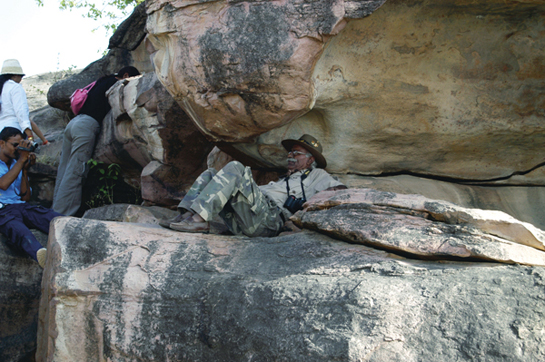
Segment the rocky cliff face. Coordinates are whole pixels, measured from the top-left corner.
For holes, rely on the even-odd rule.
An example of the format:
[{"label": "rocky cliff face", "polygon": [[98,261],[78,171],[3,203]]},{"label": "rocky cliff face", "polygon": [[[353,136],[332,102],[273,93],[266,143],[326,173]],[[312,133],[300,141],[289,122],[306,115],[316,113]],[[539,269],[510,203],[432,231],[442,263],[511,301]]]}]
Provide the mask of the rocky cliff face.
[{"label": "rocky cliff face", "polygon": [[[457,361],[461,360],[528,361],[543,360],[543,240],[545,191],[541,152],[543,105],[543,3],[538,1],[365,1],[333,0],[231,1],[147,0],[112,39],[110,53],[74,77],[56,84],[47,95],[50,104],[65,110],[71,91],[130,62],[146,74],[113,87],[109,96],[114,109],[107,118],[95,158],[121,164],[130,182],[141,187],[145,200],[162,205],[176,202],[204,166],[213,143],[218,146],[208,161],[219,166],[232,157],[263,171],[282,169],[286,155],[279,141],[310,132],[322,141],[330,170],[355,190],[320,195],[293,219],[305,232],[268,239],[182,234],[156,227],[157,218],[169,212],[126,207],[123,216],[111,216],[109,211],[98,210],[88,216],[125,223],[62,218],[55,221],[42,290],[38,361],[102,360],[265,361],[271,360],[356,361]],[[31,292],[24,303],[30,324],[20,323],[21,336],[2,334],[3,341],[26,340],[10,347],[12,360],[28,360],[36,343],[27,336],[35,330],[36,304]],[[34,273],[25,284],[37,285]]]},{"label": "rocky cliff face", "polygon": [[[286,136],[298,137],[302,131],[311,131],[322,141],[332,172],[365,174],[410,173],[445,179],[543,185],[540,150],[543,139],[543,102],[540,96],[543,85],[542,30],[543,3],[536,1],[515,1],[505,6],[503,1],[464,2],[442,0],[438,1],[388,1],[384,3],[367,1],[205,2],[180,1],[176,2],[148,1],[148,40],[153,45],[152,56],[159,79],[205,133],[216,140],[230,142],[257,140],[251,156],[264,164],[282,165],[271,150]],[[353,6],[366,6],[366,11],[350,12]],[[237,145],[246,149],[253,145]],[[371,16],[362,18],[377,8]]]},{"label": "rocky cliff face", "polygon": [[[543,142],[543,103],[540,90],[543,86],[542,27],[543,3],[536,1],[514,1],[507,5],[500,1],[465,2],[443,0],[439,1],[317,1],[239,2],[148,1],[147,40],[158,78],[205,135],[225,151],[248,164],[262,168],[282,168],[286,158],[280,140],[310,132],[322,141],[329,171],[338,174],[351,186],[358,187],[367,181],[388,192],[393,183],[410,193],[425,192],[427,196],[461,203],[465,206],[498,209],[544,228],[545,216],[537,205],[545,198],[543,160],[540,150]],[[447,196],[433,191],[448,184]],[[496,185],[517,187],[503,190],[489,188]],[[485,200],[477,196],[485,193],[492,195]],[[381,175],[378,181],[367,177]],[[419,187],[422,182],[432,187]]]}]

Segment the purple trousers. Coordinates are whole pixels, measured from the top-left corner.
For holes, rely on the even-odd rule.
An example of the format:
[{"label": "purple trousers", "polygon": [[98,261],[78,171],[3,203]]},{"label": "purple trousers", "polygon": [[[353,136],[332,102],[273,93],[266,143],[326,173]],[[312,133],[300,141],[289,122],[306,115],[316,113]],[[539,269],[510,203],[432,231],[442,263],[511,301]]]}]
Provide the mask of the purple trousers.
[{"label": "purple trousers", "polygon": [[11,204],[0,210],[0,233],[7,237],[7,244],[11,247],[23,251],[36,261],[36,252],[43,247],[28,228],[34,228],[48,234],[51,220],[56,217],[62,215],[50,209],[41,206],[31,205],[24,202],[19,204]]}]

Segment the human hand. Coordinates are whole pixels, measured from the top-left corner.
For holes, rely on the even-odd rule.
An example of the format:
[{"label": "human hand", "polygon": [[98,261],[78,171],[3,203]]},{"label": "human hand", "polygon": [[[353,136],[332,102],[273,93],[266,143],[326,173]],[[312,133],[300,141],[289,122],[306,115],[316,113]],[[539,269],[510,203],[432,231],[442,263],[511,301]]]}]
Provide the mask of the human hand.
[{"label": "human hand", "polygon": [[32,166],[36,164],[36,154],[34,153],[29,153],[29,156],[27,162],[25,164],[24,168],[27,169]]},{"label": "human hand", "polygon": [[18,145],[16,149],[16,152],[17,160],[24,163],[27,162],[30,156],[30,149],[32,145],[32,142],[28,140],[21,140]]},{"label": "human hand", "polygon": [[325,190],[326,191],[334,191],[347,189],[348,188],[344,185],[341,185],[337,186],[331,187]]}]

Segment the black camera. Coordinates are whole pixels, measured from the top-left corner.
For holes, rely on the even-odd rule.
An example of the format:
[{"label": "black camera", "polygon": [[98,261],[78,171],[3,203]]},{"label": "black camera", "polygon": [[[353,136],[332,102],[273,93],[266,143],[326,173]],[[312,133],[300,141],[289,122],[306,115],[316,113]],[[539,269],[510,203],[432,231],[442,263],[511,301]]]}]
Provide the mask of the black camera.
[{"label": "black camera", "polygon": [[291,212],[291,213],[295,213],[303,208],[303,204],[307,201],[303,198],[295,198],[295,196],[291,195],[290,195],[285,202],[283,206],[285,208]]},{"label": "black camera", "polygon": [[28,146],[30,147],[23,147],[21,146],[17,147],[17,149],[23,151],[34,152],[38,147],[38,146],[37,142],[30,142],[32,143]]}]

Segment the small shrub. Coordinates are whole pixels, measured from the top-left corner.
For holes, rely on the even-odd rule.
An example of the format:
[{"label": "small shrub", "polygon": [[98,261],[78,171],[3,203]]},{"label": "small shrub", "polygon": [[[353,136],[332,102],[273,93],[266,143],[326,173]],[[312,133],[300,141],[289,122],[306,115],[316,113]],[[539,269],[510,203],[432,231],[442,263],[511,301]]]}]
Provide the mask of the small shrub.
[{"label": "small shrub", "polygon": [[95,171],[98,176],[98,190],[91,198],[88,204],[91,208],[108,204],[114,204],[114,189],[118,182],[120,176],[121,170],[120,166],[115,163],[108,165],[104,163],[91,159],[87,162],[90,167],[90,172]]}]

